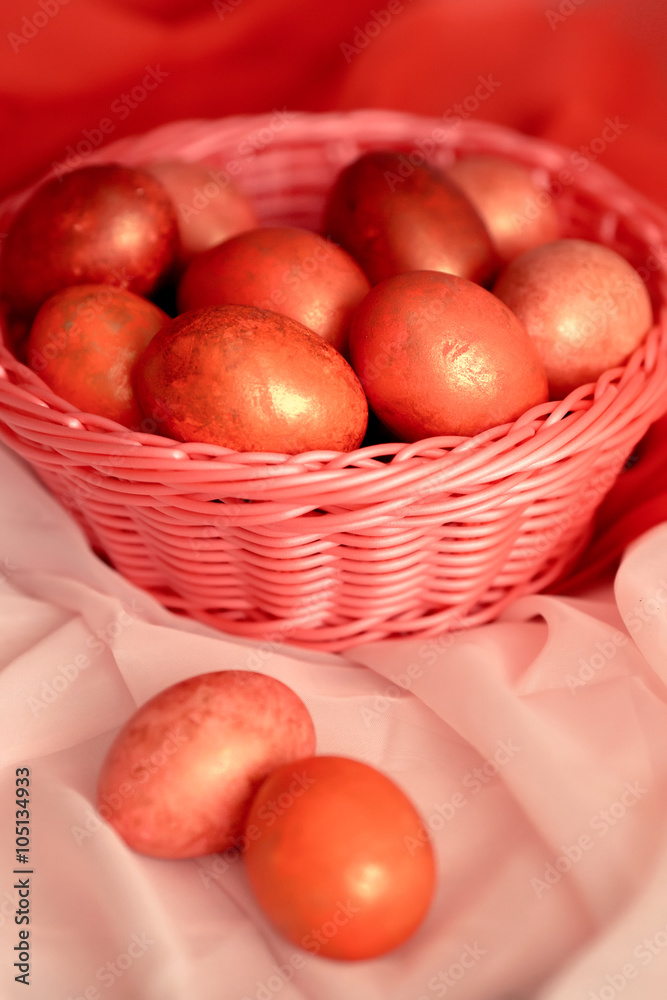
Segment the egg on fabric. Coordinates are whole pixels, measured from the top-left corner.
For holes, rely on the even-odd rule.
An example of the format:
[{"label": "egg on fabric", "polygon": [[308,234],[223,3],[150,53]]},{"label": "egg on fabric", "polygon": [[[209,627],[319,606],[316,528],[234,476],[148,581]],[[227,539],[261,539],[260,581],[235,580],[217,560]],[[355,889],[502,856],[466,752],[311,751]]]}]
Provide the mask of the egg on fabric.
[{"label": "egg on fabric", "polygon": [[578,239],[565,239],[552,242],[526,252],[508,264],[498,278],[492,292],[521,319],[537,348],[546,369],[551,399],[561,399],[578,386],[594,382],[607,370],[621,365],[640,344],[654,322],[649,294],[637,271],[620,255],[604,245]]},{"label": "egg on fabric", "polygon": [[352,961],[375,958],[400,946],[418,930],[430,908],[437,882],[435,854],[427,826],[412,802],[391,778],[362,761],[344,757],[318,756],[276,769],[259,788],[249,811],[244,859],[251,887],[263,911],[284,936],[302,949],[325,958]]},{"label": "egg on fabric", "polygon": [[142,705],[117,734],[103,762],[97,785],[97,809],[129,846],[140,853],[163,858],[189,858],[218,852],[235,846],[240,841],[252,798],[266,776],[280,766],[316,752],[313,722],[303,702],[288,686],[270,676],[243,670],[227,670],[197,675],[170,686]]},{"label": "egg on fabric", "polygon": [[161,432],[179,440],[209,443],[243,452],[298,453],[314,451],[352,451],[362,443],[368,420],[368,405],[358,378],[341,354],[316,334],[285,315],[241,305],[210,306],[182,313],[161,329],[136,364],[135,384],[141,407],[147,416],[161,415]]},{"label": "egg on fabric", "polygon": [[501,302],[481,286],[454,275],[430,271],[417,271],[395,276],[374,287],[355,313],[350,334],[351,362],[365,390],[371,408],[399,440],[410,442],[434,436],[470,436],[513,420],[532,407],[547,401],[547,380],[538,352],[520,320]]}]

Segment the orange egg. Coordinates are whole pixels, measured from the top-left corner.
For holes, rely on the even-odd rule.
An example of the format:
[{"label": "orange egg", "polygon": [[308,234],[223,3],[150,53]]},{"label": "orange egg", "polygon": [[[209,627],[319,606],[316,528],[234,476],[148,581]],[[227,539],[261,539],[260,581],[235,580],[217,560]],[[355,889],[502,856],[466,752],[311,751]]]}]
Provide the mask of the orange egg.
[{"label": "orange egg", "polygon": [[582,240],[566,239],[547,244],[527,252],[509,263],[498,279],[493,291],[524,323],[544,363],[548,378],[551,398],[561,399],[577,386],[596,381],[604,371],[622,364],[639,345],[653,323],[652,308],[647,290],[635,269],[620,255],[603,245]]},{"label": "orange egg", "polygon": [[132,382],[133,370],[138,358],[154,335],[169,319],[166,313],[147,300],[126,290],[103,284],[88,284],[68,287],[54,294],[42,304],[33,322],[27,344],[27,362],[53,391],[82,411],[103,416],[136,430],[140,430],[143,416],[136,399]]},{"label": "orange egg", "polygon": [[[397,948],[415,933],[428,913],[438,879],[435,853],[424,820],[401,788],[385,774],[359,760],[335,756],[314,756],[275,768],[258,790],[248,813],[244,858],[249,882],[259,904],[279,932],[305,951],[329,959],[356,961],[375,958]],[[365,991],[350,991],[338,995],[361,997]]]},{"label": "orange egg", "polygon": [[178,293],[180,311],[211,305],[243,304],[277,312],[296,320],[316,333],[342,353],[346,353],[349,324],[352,312],[369,290],[369,283],[359,265],[341,248],[318,234],[296,227],[263,227],[249,230],[195,257],[182,278]]},{"label": "orange egg", "polygon": [[399,439],[410,442],[433,436],[469,436],[515,419],[531,407],[547,400],[547,381],[537,350],[519,319],[493,295],[475,283],[453,275],[421,270],[396,276],[375,286],[357,310],[350,331],[350,355],[373,410]]},{"label": "orange egg", "polygon": [[376,151],[365,154],[344,169],[337,179],[329,196],[325,217],[325,232],[348,251],[361,265],[372,284],[405,271],[428,269],[451,273],[482,283],[491,279],[497,268],[497,257],[489,234],[478,213],[463,192],[435,167],[427,164],[413,165],[409,153]]},{"label": "orange egg", "polygon": [[446,175],[461,188],[473,204],[484,221],[502,261],[508,261],[531,248],[557,239],[560,234],[559,218],[551,195],[536,178],[535,171],[515,161],[492,155],[476,155],[462,158],[446,170]]},{"label": "orange egg", "polygon": [[187,311],[170,322],[151,343],[137,365],[136,390],[145,413],[161,421],[160,432],[183,441],[205,442],[244,452],[298,453],[316,450],[351,451],[360,445],[367,427],[368,407],[359,380],[341,354],[311,331],[290,318],[248,306],[228,305]]}]

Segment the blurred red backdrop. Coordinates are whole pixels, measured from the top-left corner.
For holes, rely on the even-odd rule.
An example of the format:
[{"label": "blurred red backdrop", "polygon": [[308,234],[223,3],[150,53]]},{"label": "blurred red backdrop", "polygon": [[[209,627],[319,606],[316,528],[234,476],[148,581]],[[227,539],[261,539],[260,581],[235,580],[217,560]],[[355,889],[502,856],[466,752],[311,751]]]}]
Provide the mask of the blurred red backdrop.
[{"label": "blurred red backdrop", "polygon": [[[492,76],[498,86],[475,114],[574,146],[586,145],[600,135],[607,117],[626,126],[600,156],[604,164],[667,206],[667,130],[664,110],[667,97],[667,7],[659,0],[374,0],[340,0],[335,4],[320,4],[312,0],[5,0],[0,11],[0,42],[5,49],[0,64],[0,124],[4,154],[0,159],[0,193],[38,175],[105,117],[112,118],[115,139],[176,118],[217,116],[285,107],[295,110],[322,110],[368,106],[395,108],[440,115],[474,92],[479,76]],[[163,79],[142,101],[132,101],[131,90],[141,85],[147,66],[158,67]]]}]

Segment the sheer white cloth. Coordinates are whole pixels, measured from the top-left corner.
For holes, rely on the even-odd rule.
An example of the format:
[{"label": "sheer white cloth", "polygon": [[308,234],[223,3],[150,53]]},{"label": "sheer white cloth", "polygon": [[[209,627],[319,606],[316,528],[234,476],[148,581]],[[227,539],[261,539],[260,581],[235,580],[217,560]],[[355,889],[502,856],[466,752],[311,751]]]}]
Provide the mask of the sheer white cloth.
[{"label": "sheer white cloth", "polygon": [[[0,452],[0,688],[2,784],[0,943],[5,971],[19,943],[13,868],[28,867],[15,861],[14,794],[16,768],[30,768],[30,903],[31,995],[66,1000],[121,997],[127,1000],[311,1000],[425,1000],[448,995],[460,1000],[614,1000],[664,1000],[667,963],[667,523],[642,536],[627,552],[614,583],[580,598],[533,596],[517,601],[499,622],[438,640],[376,643],[339,656],[239,642],[169,613],[98,560],[75,525],[20,461],[4,448]],[[93,809],[96,775],[113,735],[138,704],[175,681],[201,672],[230,668],[262,670],[289,684],[305,701],[315,721],[319,752],[359,757],[389,774],[413,799],[431,830],[439,864],[438,892],[428,919],[410,943],[378,960],[349,964],[320,959],[282,940],[263,918],[249,891],[242,863],[232,854],[176,863],[133,854]],[[3,971],[2,998],[27,995],[15,972]]]}]

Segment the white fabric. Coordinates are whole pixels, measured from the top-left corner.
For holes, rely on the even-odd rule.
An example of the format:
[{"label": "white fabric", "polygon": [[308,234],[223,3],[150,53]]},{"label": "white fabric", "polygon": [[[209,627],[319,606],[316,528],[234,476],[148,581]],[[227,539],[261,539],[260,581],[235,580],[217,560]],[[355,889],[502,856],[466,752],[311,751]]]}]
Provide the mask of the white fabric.
[{"label": "white fabric", "polygon": [[[184,1000],[367,1000],[528,1000],[664,1000],[667,995],[667,704],[667,524],[651,530],[628,550],[614,584],[578,599],[540,595],[518,600],[497,623],[439,639],[370,644],[336,656],[233,640],[163,609],[94,556],[76,525],[14,456],[2,448],[0,459],[0,683],[3,822],[0,827],[0,938],[1,998]],[[417,935],[396,952],[374,961],[342,964],[301,952],[272,931],[250,894],[242,863],[231,855],[173,862],[145,858],[130,851],[93,809],[96,775],[113,735],[138,704],[180,678],[230,667],[262,670],[289,684],[306,703],[315,721],[319,752],[358,757],[385,771],[410,795],[431,828],[439,866],[438,891],[431,912]],[[15,768],[31,769],[30,995],[10,970],[17,943],[14,812]]]}]

